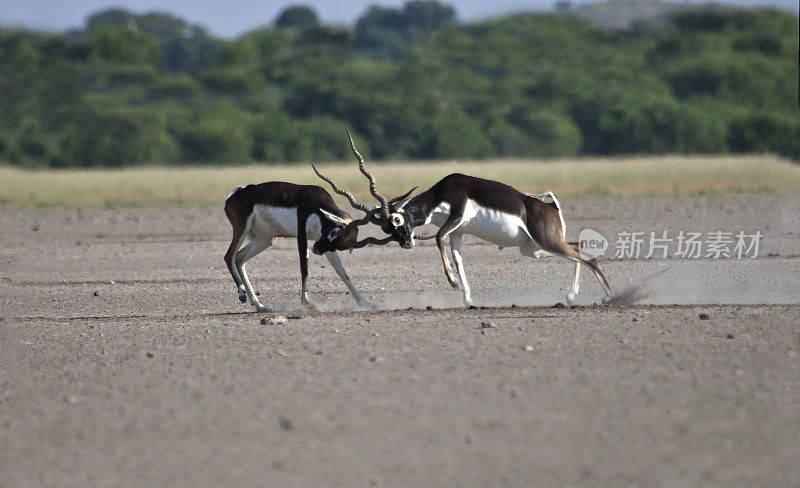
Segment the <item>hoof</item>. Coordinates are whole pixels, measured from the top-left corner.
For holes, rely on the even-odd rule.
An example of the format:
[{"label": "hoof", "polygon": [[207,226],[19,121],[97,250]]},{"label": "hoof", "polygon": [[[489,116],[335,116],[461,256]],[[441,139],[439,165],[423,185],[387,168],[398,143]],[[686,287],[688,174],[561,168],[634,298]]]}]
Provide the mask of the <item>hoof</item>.
[{"label": "hoof", "polygon": [[566,299],[567,305],[572,306],[574,305],[575,294],[569,293],[566,297]]},{"label": "hoof", "polygon": [[465,298],[464,301],[465,306],[469,308],[469,307],[473,307],[473,301],[469,298]]},{"label": "hoof", "polygon": [[450,284],[454,290],[459,291],[461,290],[461,286],[460,286],[459,282],[455,281],[450,281]]},{"label": "hoof", "polygon": [[602,303],[604,304],[608,304],[612,302],[614,296],[608,295],[602,299]]},{"label": "hoof", "polygon": [[259,303],[258,304],[254,304],[255,310],[260,313],[269,312],[270,310]]},{"label": "hoof", "polygon": [[239,294],[238,297],[241,303],[245,303],[247,302],[247,298],[246,294]]}]

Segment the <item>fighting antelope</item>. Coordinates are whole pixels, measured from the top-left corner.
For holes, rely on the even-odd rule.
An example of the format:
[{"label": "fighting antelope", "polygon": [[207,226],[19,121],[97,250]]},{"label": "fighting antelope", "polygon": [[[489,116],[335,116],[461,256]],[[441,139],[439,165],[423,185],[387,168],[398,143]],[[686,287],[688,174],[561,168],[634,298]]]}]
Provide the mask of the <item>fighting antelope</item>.
[{"label": "fighting antelope", "polygon": [[[301,304],[313,308],[308,298],[306,284],[308,272],[308,240],[323,240],[336,243],[319,252],[314,246],[314,252],[325,256],[359,305],[370,308],[375,308],[361,296],[349,279],[336,252],[360,247],[375,242],[384,243],[373,238],[357,242],[358,226],[359,221],[355,221],[335,204],[330,194],[319,186],[299,185],[283,182],[269,182],[235,188],[225,201],[225,212],[232,226],[233,238],[224,258],[236,285],[240,301],[245,304],[248,298],[257,311],[266,311],[254,293],[245,269],[246,262],[274,244],[278,237],[297,237],[302,284],[301,291]],[[250,241],[242,247],[247,237]]]},{"label": "fighting antelope", "polygon": [[[522,193],[504,183],[458,174],[448,175],[427,190],[412,198],[407,197],[410,193],[389,202],[376,190],[374,177],[365,170],[363,160],[350,137],[351,148],[359,162],[359,168],[370,181],[370,191],[381,204],[381,212],[373,211],[371,221],[380,225],[383,231],[406,248],[413,247],[415,227],[431,223],[440,228],[435,236],[447,279],[453,288],[462,290],[464,302],[467,306],[472,305],[471,292],[466,277],[461,255],[462,235],[467,234],[498,245],[499,249],[506,247],[517,247],[522,255],[537,258],[557,255],[576,263],[572,286],[566,300],[571,304],[580,289],[581,264],[591,269],[605,291],[604,303],[610,301],[612,295],[607,281],[595,260],[583,257],[575,244],[567,243],[565,239],[565,225],[558,200],[550,191],[539,195]],[[452,256],[461,282],[455,278],[444,247],[444,239],[449,236]],[[334,239],[324,244],[340,246]],[[327,182],[336,188],[328,178],[322,178]]]}]

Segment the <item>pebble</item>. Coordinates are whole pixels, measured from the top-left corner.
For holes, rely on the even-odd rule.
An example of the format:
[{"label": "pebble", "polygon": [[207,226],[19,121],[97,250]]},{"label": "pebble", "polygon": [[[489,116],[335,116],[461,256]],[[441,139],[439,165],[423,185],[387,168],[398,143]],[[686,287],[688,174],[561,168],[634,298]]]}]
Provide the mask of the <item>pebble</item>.
[{"label": "pebble", "polygon": [[533,347],[530,345],[525,345],[524,348],[524,350],[528,352],[532,352],[533,351]]},{"label": "pebble", "polygon": [[96,290],[93,292],[93,296],[97,297],[100,296],[100,292]]},{"label": "pebble", "polygon": [[481,328],[483,329],[496,328],[496,324],[494,322],[488,321],[490,322],[482,322],[481,324]]},{"label": "pebble", "polygon": [[700,320],[709,320],[710,318],[710,316],[708,314],[704,313],[700,313],[699,316]]},{"label": "pebble", "polygon": [[291,421],[285,417],[281,416],[279,419],[279,424],[281,429],[285,431],[289,431],[293,430],[294,427]]},{"label": "pebble", "polygon": [[277,315],[279,316],[274,316],[260,319],[261,325],[281,325],[289,322],[286,316]]},{"label": "pebble", "polygon": [[154,357],[154,353],[150,352],[147,352],[146,355],[148,358],[152,358]]}]

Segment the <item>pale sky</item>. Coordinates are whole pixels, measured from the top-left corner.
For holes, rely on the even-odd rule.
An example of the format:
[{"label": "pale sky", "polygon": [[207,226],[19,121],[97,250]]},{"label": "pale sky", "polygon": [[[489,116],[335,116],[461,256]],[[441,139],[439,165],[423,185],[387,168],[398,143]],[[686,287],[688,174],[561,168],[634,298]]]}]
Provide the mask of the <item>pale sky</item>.
[{"label": "pale sky", "polygon": [[[154,11],[166,12],[206,28],[214,35],[230,38],[252,29],[271,24],[279,13],[288,6],[304,4],[314,8],[323,23],[350,25],[372,5],[397,8],[402,7],[404,0],[302,0],[296,1],[244,0],[5,0],[0,0],[0,25],[42,30],[64,30],[82,26],[86,17],[90,14],[116,7],[122,8],[139,14]],[[549,10],[554,2],[550,0],[498,0],[486,1],[452,0],[441,2],[454,6],[460,20],[465,21],[487,18],[520,11]],[[726,0],[721,3],[752,6],[775,7],[789,10],[798,11],[798,0]],[[705,4],[707,0],[693,0],[687,3]],[[584,3],[588,0],[573,0],[573,5]]]}]

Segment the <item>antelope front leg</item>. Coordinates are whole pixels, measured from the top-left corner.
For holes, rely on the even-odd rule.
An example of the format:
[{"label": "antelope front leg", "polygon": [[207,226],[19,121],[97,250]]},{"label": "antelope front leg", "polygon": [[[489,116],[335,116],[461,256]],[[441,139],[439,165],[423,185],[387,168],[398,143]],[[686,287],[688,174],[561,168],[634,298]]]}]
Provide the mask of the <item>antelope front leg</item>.
[{"label": "antelope front leg", "polygon": [[447,278],[452,287],[456,290],[460,290],[461,288],[453,273],[452,269],[448,260],[445,248],[444,247],[444,239],[452,233],[457,228],[461,225],[461,221],[463,214],[463,207],[459,212],[455,208],[451,208],[451,213],[446,222],[441,227],[437,233],[436,238],[437,245],[439,249],[445,272]]},{"label": "antelope front leg", "polygon": [[450,242],[451,250],[458,274],[461,282],[464,302],[467,307],[472,306],[471,291],[467,280],[461,256],[462,235],[458,234],[450,234]]},{"label": "antelope front leg", "polygon": [[446,277],[451,286],[456,290],[460,290],[461,288],[457,280],[456,280],[449,262],[444,246],[443,239],[437,236],[436,240],[441,256],[443,264]]},{"label": "antelope front leg", "polygon": [[309,256],[306,237],[305,235],[298,235],[298,249],[300,261],[301,275],[301,305],[316,311],[317,307],[312,303],[310,301],[307,294],[308,259]]},{"label": "antelope front leg", "polygon": [[352,283],[349,278],[342,264],[338,255],[335,251],[325,253],[325,256],[340,278],[344,282],[351,294],[357,302],[359,306],[373,310],[377,310],[376,306],[363,298]]}]

